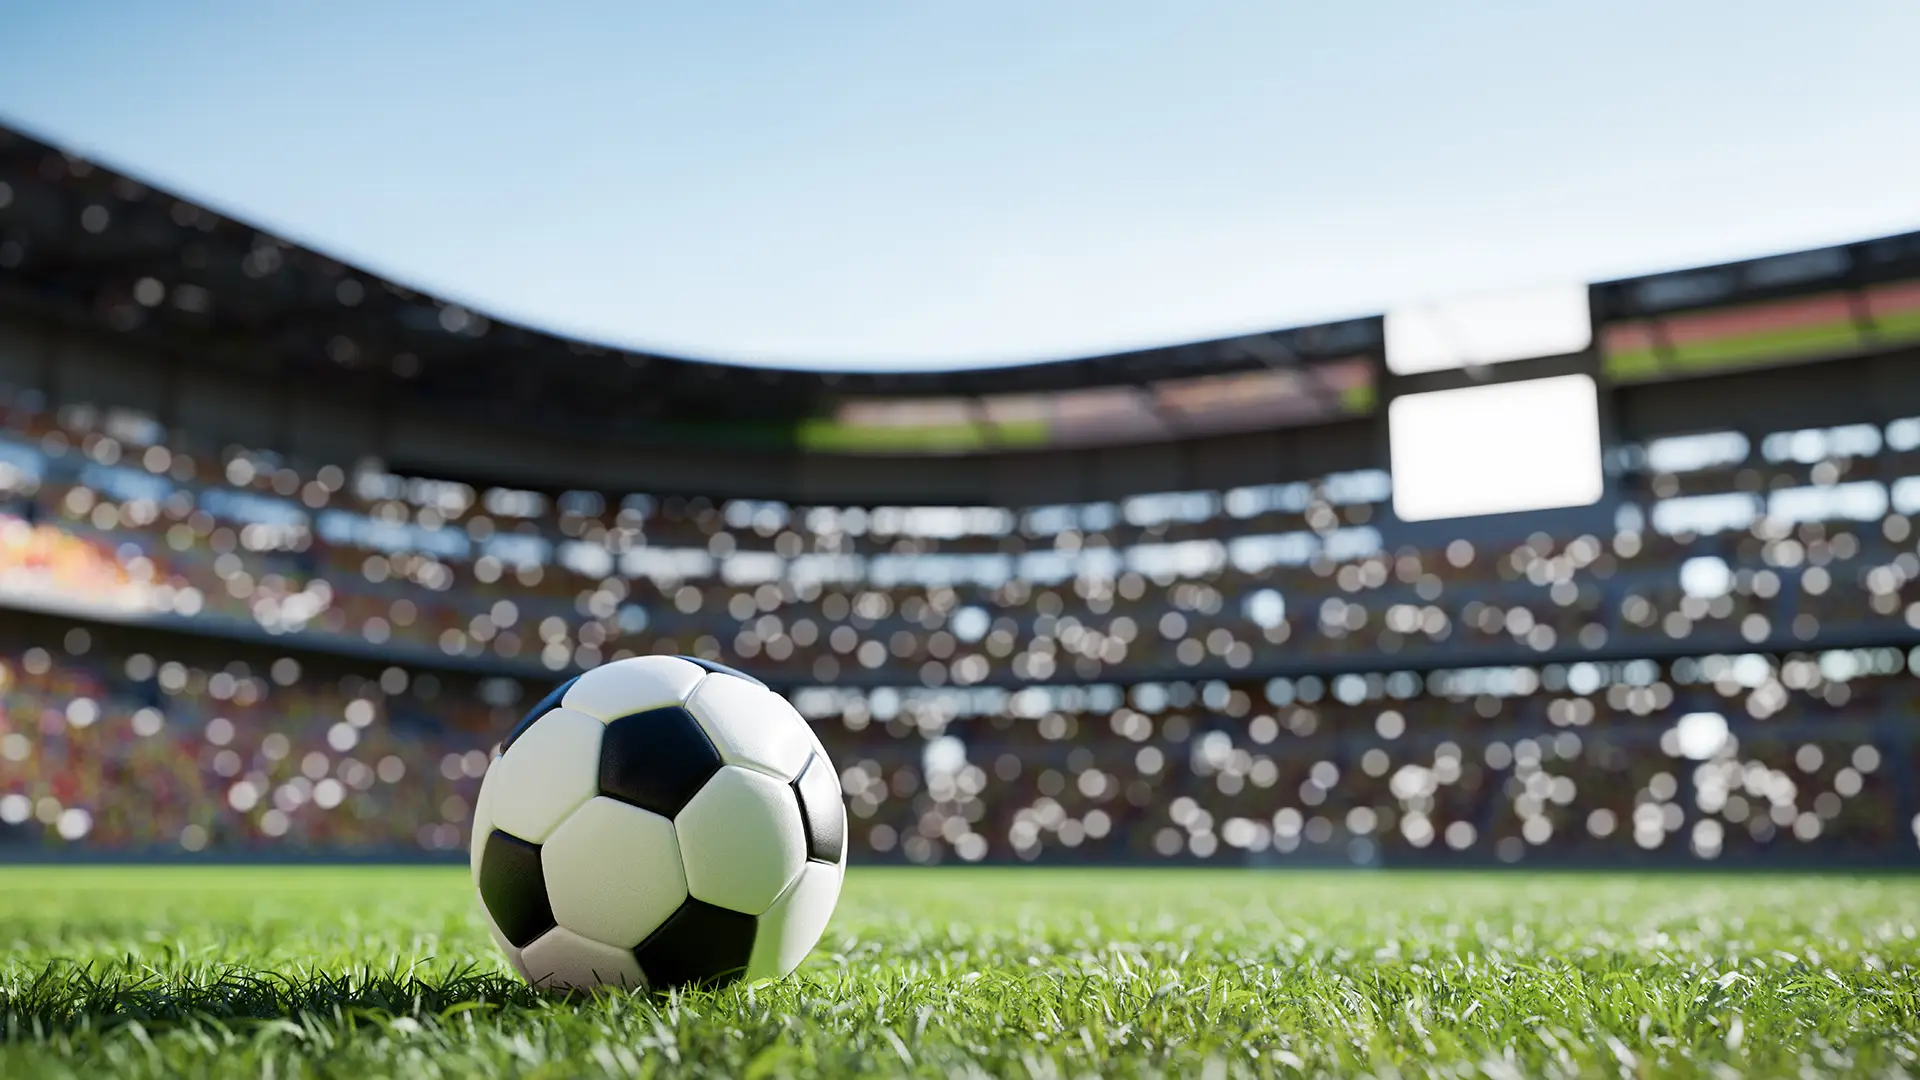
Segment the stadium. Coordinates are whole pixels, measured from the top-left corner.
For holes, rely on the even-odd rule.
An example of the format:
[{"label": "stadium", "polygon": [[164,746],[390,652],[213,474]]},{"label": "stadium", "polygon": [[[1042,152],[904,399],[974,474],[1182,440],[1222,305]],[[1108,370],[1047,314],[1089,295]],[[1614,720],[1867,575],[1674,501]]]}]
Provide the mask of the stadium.
[{"label": "stadium", "polygon": [[[0,134],[0,860],[73,863],[464,863],[479,785],[497,745],[530,705],[571,674],[632,655],[683,654],[751,670],[795,703],[839,768],[853,864],[1155,867],[1883,870],[1920,864],[1915,724],[1920,688],[1920,232],[1621,280],[1498,304],[1428,307],[1115,355],[950,373],[794,372],[623,350],[523,327],[357,268],[14,130]],[[977,1001],[894,970],[900,1001],[840,1051],[714,1059],[720,1072],[899,1071],[1077,1061],[1080,1069],[1350,1071],[1419,1055],[1420,1009],[1444,1003],[1449,1053],[1471,1063],[1520,1038],[1535,1072],[1581,1033],[1586,1070],[1667,1060],[1648,1024],[1728,1054],[1770,1032],[1783,1070],[1809,1017],[1853,1015],[1903,1048],[1913,1041],[1911,988],[1890,990],[1912,959],[1911,895],[1884,884],[1855,895],[1845,918],[1886,927],[1826,945],[1844,980],[1808,949],[1826,935],[1752,911],[1791,962],[1716,960],[1711,941],[1671,944],[1684,976],[1813,989],[1796,1009],[1679,1017],[1621,1005],[1635,1052],[1594,1032],[1585,1006],[1518,1004],[1473,1021],[1467,1000],[1380,945],[1375,958],[1410,981],[1363,991],[1388,1008],[1334,1051],[1285,1034],[1343,1022],[1336,992],[1238,974],[1172,991],[1116,972],[1187,963],[1192,934],[1112,953],[1050,937],[1075,979],[1118,979],[1089,998],[1018,970],[1021,942],[1001,936],[929,946],[1014,965]],[[490,999],[545,1009],[467,966],[342,976],[329,1001],[427,1019],[449,1074],[475,1067],[440,1011]],[[1470,430],[1422,407],[1466,395],[1519,425],[1570,433],[1572,493],[1532,491],[1517,444],[1448,460]],[[313,1017],[296,995],[206,969],[167,990],[149,1017]],[[34,1064],[24,1026],[76,1031],[85,973],[30,978],[0,989],[6,1060]],[[1287,878],[1319,922],[1377,944],[1378,925],[1354,922],[1405,881]],[[1139,933],[1182,878],[1044,876],[994,886],[1070,907],[1123,880]],[[1286,927],[1285,961],[1327,973],[1348,961],[1258,901],[1246,878],[1206,887],[1223,922]],[[1677,915],[1655,887],[1598,880],[1569,894],[1619,920],[1645,909],[1687,921],[1725,907],[1738,885],[1701,885]],[[985,1016],[1029,1041],[999,1052],[925,1036],[929,1016]],[[874,877],[919,919],[965,914],[940,878]],[[1484,882],[1437,878],[1450,906],[1407,925],[1489,916]],[[658,1053],[716,1038],[713,1014],[628,1040]],[[880,963],[887,934],[938,930],[879,919],[832,954]],[[104,876],[45,892],[88,912],[137,886]],[[1137,991],[1160,1011],[1132,1036],[1100,995]],[[101,1033],[92,1062],[182,1068]],[[292,869],[263,895],[332,894],[318,871]],[[634,1063],[554,1052],[557,1072],[625,1073]],[[1777,919],[1823,887],[1768,878]],[[1538,932],[1569,949],[1609,947],[1548,916]],[[831,1028],[792,987],[762,1000]],[[427,895],[431,871],[395,870],[395,896]],[[246,940],[280,958],[282,924],[255,922]],[[30,941],[56,935],[53,908],[17,920]],[[1074,1043],[1017,1057],[1049,1029]],[[1195,1025],[1246,1033],[1192,1043]],[[271,1070],[276,1050],[235,1058]]]},{"label": "stadium", "polygon": [[[840,763],[861,859],[916,862],[1778,862],[1886,865],[1916,861],[1909,647],[1920,643],[1911,518],[1920,508],[1920,233],[1591,287],[1591,348],[1451,371],[1392,374],[1383,317],[1015,369],[940,374],[820,375],[624,353],[516,327],[383,281],[13,133],[5,139],[5,565],[7,709],[0,815],[9,852],[392,856],[457,852],[489,747],[559,678],[608,658],[680,652],[753,668],[795,700]],[[1600,386],[1605,494],[1587,506],[1432,522],[1396,521],[1386,419],[1396,400],[1569,376]]]}]

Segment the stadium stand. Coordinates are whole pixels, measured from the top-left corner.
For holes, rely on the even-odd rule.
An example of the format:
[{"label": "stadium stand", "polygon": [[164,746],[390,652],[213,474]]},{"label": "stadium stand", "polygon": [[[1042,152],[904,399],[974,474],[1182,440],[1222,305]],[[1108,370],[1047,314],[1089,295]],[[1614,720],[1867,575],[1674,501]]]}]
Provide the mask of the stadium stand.
[{"label": "stadium stand", "polygon": [[890,375],[780,373],[616,350],[513,327],[366,274],[18,134],[0,133],[0,811],[0,853],[413,857],[456,851],[491,744],[550,683],[576,669],[643,652],[689,653],[747,667],[792,695],[842,768],[857,857],[914,861],[1678,862],[1756,858],[1881,865],[1920,857],[1912,716],[1920,661],[1920,381],[1908,373],[1920,327],[1920,235],[1592,287],[1597,346],[1516,372],[1590,371],[1607,386],[1607,497],[1586,510],[1415,525],[1395,520],[1376,400],[1429,385],[1383,372],[1380,319],[1000,371]]}]

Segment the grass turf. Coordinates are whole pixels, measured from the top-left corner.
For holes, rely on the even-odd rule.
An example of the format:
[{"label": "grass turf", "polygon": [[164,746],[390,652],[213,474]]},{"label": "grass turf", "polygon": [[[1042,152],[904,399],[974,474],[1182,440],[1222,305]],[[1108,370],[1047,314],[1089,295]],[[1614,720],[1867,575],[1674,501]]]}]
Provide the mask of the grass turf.
[{"label": "grass turf", "polygon": [[382,1076],[807,1075],[1056,1076],[1337,1074],[1594,1076],[1896,1074],[1920,1071],[1920,880],[1709,876],[1547,876],[1183,871],[855,870],[826,939],[793,979],[668,998],[616,995],[566,1001],[530,991],[505,970],[473,914],[471,892],[460,869],[0,868],[0,1076]]}]

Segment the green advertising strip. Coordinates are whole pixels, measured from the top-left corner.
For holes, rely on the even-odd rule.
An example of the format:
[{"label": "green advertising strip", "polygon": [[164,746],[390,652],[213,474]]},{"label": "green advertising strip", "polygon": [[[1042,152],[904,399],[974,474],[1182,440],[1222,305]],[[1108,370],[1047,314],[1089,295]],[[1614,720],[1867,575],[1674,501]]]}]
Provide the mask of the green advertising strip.
[{"label": "green advertising strip", "polygon": [[1602,369],[1607,378],[1616,383],[1647,380],[1658,377],[1662,371],[1659,357],[1653,349],[1644,347],[1632,349],[1607,352],[1603,358]]},{"label": "green advertising strip", "polygon": [[1735,367],[1826,358],[1878,347],[1906,344],[1920,340],[1920,309],[1889,313],[1877,319],[1872,333],[1864,335],[1852,320],[1834,320],[1793,327],[1684,343],[1662,352],[1650,347],[1607,352],[1602,367],[1608,378],[1619,383],[1671,374],[1689,374]]},{"label": "green advertising strip", "polygon": [[830,419],[802,420],[796,430],[796,441],[803,450],[844,453],[947,453],[1006,448],[1031,448],[1047,445],[1051,428],[1044,419],[992,425],[969,423],[909,426],[853,426]]},{"label": "green advertising strip", "polygon": [[1907,344],[1920,341],[1920,306],[1894,312],[1876,313],[1874,340],[1888,344]]},{"label": "green advertising strip", "polygon": [[1377,389],[1371,382],[1350,387],[1340,393],[1339,400],[1341,408],[1349,415],[1364,415],[1373,411],[1377,402]]}]

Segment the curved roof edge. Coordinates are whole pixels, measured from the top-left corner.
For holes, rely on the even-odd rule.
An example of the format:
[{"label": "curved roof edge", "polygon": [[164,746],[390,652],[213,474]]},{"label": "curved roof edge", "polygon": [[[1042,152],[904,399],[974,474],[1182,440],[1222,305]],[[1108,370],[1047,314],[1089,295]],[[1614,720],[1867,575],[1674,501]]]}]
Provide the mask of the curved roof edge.
[{"label": "curved roof edge", "polygon": [[198,335],[276,330],[274,344],[294,362],[335,369],[385,369],[402,380],[431,382],[457,366],[459,382],[472,379],[475,366],[564,363],[584,372],[644,371],[652,385],[687,384],[707,398],[719,383],[759,394],[771,386],[786,394],[813,389],[832,395],[960,395],[1065,389],[1276,366],[1379,350],[1381,321],[1377,316],[1086,357],[934,371],[841,371],[770,367],[611,346],[514,323],[359,268],[0,123],[0,180],[11,192],[0,204],[0,226],[13,254],[0,259],[9,284],[106,311],[118,331],[167,329]]},{"label": "curved roof edge", "polygon": [[[1316,409],[1277,426],[1363,414],[1373,403],[1371,374],[1350,386],[1326,374],[1342,364],[1377,372],[1384,348],[1382,316],[1080,358],[951,371],[843,372],[770,368],[611,347],[504,321],[348,264],[0,124],[0,308],[106,330],[178,364],[235,372],[293,387],[323,386],[348,397],[484,422],[571,428],[671,442],[694,428],[704,444],[787,450],[884,449],[840,445],[836,431],[809,442],[808,423],[881,399],[939,398],[968,424],[1010,431],[1022,420],[982,419],[983,399],[1090,390],[1301,368]],[[1599,283],[1590,287],[1594,322],[1623,325],[1771,297],[1849,289],[1920,276],[1920,232],[1844,245]],[[1186,396],[1228,412],[1245,385],[1216,379]],[[1142,394],[1147,429],[1180,409]],[[1235,431],[1274,426],[1269,413],[1232,419]],[[1206,433],[1176,422],[1160,424],[1162,438]]]}]

